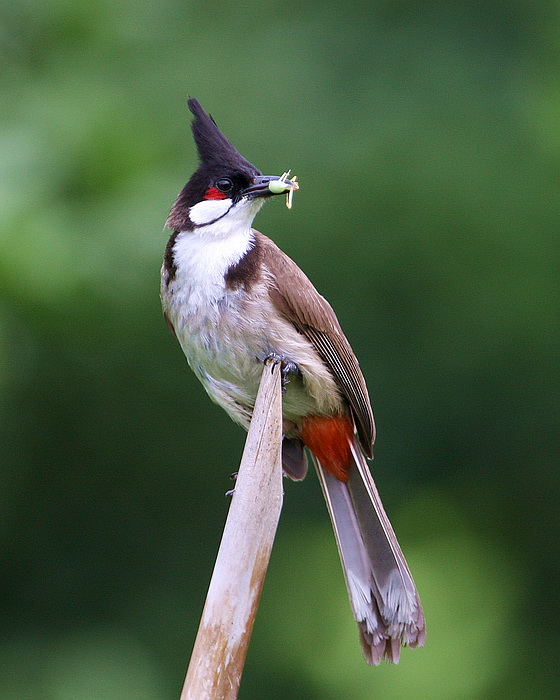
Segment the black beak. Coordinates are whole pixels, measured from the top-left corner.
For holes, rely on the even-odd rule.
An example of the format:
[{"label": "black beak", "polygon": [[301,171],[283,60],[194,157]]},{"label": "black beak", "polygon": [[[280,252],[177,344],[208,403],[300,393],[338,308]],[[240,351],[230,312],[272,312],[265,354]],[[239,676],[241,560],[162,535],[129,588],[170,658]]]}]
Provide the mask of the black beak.
[{"label": "black beak", "polygon": [[285,177],[273,176],[258,176],[254,178],[253,184],[241,192],[241,196],[246,196],[252,199],[254,198],[271,196],[277,194],[284,194],[291,190],[297,190],[299,186],[296,180],[292,181]]}]

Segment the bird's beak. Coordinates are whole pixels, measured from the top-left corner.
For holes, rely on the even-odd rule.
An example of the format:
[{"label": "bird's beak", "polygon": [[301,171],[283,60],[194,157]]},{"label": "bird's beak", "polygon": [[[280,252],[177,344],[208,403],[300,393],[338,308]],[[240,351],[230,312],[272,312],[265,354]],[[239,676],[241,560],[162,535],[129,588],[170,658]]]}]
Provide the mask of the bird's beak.
[{"label": "bird's beak", "polygon": [[289,171],[281,176],[259,176],[255,177],[252,185],[241,192],[242,196],[246,196],[252,199],[260,197],[265,197],[279,194],[290,193],[300,188],[295,176],[292,180],[288,179]]}]

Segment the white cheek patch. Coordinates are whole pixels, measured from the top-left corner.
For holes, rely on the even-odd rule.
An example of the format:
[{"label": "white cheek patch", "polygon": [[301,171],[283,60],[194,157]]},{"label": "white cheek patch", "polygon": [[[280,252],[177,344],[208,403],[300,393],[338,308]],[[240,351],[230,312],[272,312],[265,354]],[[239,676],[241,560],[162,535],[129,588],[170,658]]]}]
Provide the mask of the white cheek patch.
[{"label": "white cheek patch", "polygon": [[190,219],[195,225],[200,226],[208,224],[225,215],[232,206],[232,200],[229,198],[219,200],[206,200],[198,203],[191,207],[189,214]]}]

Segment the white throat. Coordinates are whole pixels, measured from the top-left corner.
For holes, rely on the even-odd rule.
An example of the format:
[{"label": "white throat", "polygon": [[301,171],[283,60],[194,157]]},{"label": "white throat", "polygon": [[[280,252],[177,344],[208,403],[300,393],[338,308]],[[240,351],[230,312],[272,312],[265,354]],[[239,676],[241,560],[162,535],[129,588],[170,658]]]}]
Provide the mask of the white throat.
[{"label": "white throat", "polygon": [[213,200],[202,202],[192,207],[189,214],[192,221],[201,220],[203,215],[208,216],[209,223],[205,225],[199,224],[194,231],[182,231],[177,235],[173,249],[173,254],[176,271],[174,279],[170,282],[169,290],[173,295],[175,304],[179,304],[183,311],[190,315],[215,305],[226,293],[224,277],[229,268],[237,263],[253,247],[252,221],[262,205],[262,198],[254,200],[243,200],[232,206],[231,200]]}]

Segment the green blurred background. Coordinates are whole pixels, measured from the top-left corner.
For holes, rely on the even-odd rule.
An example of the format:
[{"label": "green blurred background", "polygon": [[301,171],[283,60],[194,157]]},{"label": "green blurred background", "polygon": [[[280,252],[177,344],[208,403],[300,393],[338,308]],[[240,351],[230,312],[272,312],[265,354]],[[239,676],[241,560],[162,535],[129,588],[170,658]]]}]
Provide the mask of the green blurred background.
[{"label": "green blurred background", "polygon": [[23,0],[0,9],[0,407],[2,422],[0,488],[1,700],[161,700],[179,695],[228,505],[224,495],[240,457],[245,434],[206,398],[162,320],[158,295],[160,261],[168,234],[161,228],[175,196],[196,166],[185,99],[194,94],[243,154],[268,174],[292,168],[303,184],[291,213],[277,200],[260,214],[256,224],[296,260],[335,307],[366,374],[379,429],[374,473],[421,592],[429,630],[425,649],[403,652],[401,665],[370,668],[363,663],[328,519],[314,474],[302,484],[285,483],[285,505],[239,697],[299,700],[552,698],[559,692],[559,541],[557,448],[560,125],[560,5],[557,1],[413,2],[405,0],[205,3],[156,0]]}]

